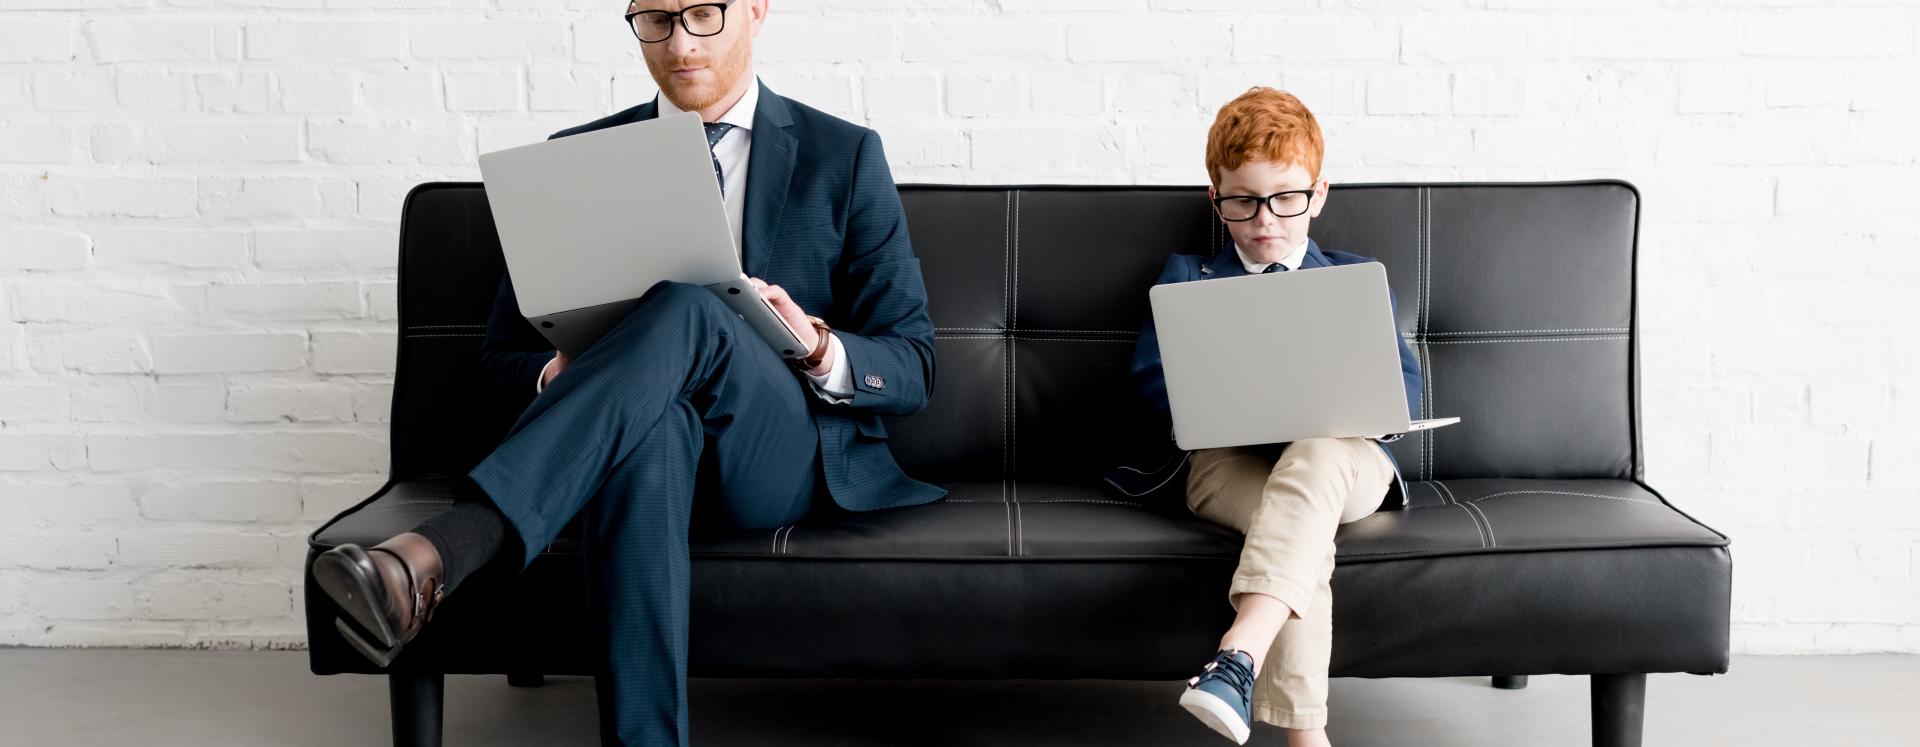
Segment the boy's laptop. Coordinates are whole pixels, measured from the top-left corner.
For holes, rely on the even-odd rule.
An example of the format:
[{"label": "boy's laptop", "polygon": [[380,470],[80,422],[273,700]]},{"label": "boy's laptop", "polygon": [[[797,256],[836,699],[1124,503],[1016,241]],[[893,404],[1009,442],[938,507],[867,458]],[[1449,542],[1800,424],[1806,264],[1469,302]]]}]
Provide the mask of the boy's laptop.
[{"label": "boy's laptop", "polygon": [[1289,442],[1312,437],[1373,437],[1452,424],[1459,418],[1410,421],[1384,267],[1376,262],[1155,286],[1149,292],[1178,446],[1184,450]]},{"label": "boy's laptop", "polygon": [[577,357],[616,324],[651,286],[669,280],[706,286],[731,306],[784,358],[805,356],[799,337],[748,281],[736,252],[699,115],[690,112],[484,154],[479,159],[488,199],[521,313],[564,354]]}]

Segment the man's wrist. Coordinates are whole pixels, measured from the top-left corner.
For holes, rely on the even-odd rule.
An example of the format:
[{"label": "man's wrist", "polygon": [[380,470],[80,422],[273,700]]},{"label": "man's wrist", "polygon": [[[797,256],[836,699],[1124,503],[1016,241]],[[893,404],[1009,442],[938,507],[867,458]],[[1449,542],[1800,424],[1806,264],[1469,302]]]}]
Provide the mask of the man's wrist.
[{"label": "man's wrist", "polygon": [[830,370],[829,360],[833,338],[831,329],[822,319],[810,315],[806,318],[817,337],[806,356],[799,358],[791,359],[791,364],[800,371],[817,376],[819,371]]},{"label": "man's wrist", "polygon": [[837,357],[834,350],[838,347],[837,340],[833,339],[831,332],[827,332],[823,341],[825,345],[822,360],[819,366],[804,370],[807,374],[816,378],[828,376],[837,364]]}]

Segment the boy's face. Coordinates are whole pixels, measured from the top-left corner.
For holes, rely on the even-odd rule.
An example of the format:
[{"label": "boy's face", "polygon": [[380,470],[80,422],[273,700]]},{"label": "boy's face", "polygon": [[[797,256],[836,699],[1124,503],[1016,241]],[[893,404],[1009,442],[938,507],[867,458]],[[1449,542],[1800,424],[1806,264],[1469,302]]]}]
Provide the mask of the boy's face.
[{"label": "boy's face", "polygon": [[[1209,198],[1244,196],[1255,198],[1255,202],[1277,193],[1299,190],[1313,190],[1311,195],[1284,196],[1259,207],[1250,220],[1228,222],[1227,217],[1241,217],[1216,214],[1226,225],[1235,243],[1254,261],[1268,263],[1278,262],[1307,237],[1310,220],[1319,215],[1328,197],[1328,181],[1316,180],[1306,169],[1296,164],[1282,164],[1261,160],[1251,160],[1234,169],[1221,171],[1217,185],[1210,190]],[[1278,207],[1282,213],[1295,212],[1300,200],[1310,198],[1310,204],[1303,213],[1290,217],[1278,218],[1270,208]]]}]

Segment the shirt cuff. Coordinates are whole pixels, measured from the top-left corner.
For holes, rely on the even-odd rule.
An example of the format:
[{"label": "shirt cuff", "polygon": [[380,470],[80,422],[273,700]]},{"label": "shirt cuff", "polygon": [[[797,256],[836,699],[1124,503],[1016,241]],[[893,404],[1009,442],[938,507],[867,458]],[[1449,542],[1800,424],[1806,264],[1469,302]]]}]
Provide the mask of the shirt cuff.
[{"label": "shirt cuff", "polygon": [[820,375],[804,372],[816,394],[824,400],[834,404],[846,404],[852,400],[854,393],[851,383],[851,366],[844,348],[837,335],[830,334],[828,343],[830,352],[829,357],[835,361],[833,368],[825,374]]},{"label": "shirt cuff", "polygon": [[536,376],[536,395],[543,393],[546,377],[546,372],[557,360],[557,355],[547,362]]}]

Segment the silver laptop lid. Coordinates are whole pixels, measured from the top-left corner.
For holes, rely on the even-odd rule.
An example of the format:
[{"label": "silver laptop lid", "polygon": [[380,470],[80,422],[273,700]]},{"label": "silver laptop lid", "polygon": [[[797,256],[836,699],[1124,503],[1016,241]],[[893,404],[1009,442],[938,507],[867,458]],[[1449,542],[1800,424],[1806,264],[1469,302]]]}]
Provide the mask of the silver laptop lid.
[{"label": "silver laptop lid", "polygon": [[667,278],[703,285],[738,279],[741,272],[699,115],[689,112],[483,154],[478,162],[522,315],[530,318],[637,298],[658,281]]},{"label": "silver laptop lid", "polygon": [[1177,442],[1183,450],[1288,442],[1311,437],[1366,437],[1409,430],[1409,420],[1384,267],[1376,262],[1154,286],[1149,294],[1156,327]]}]

